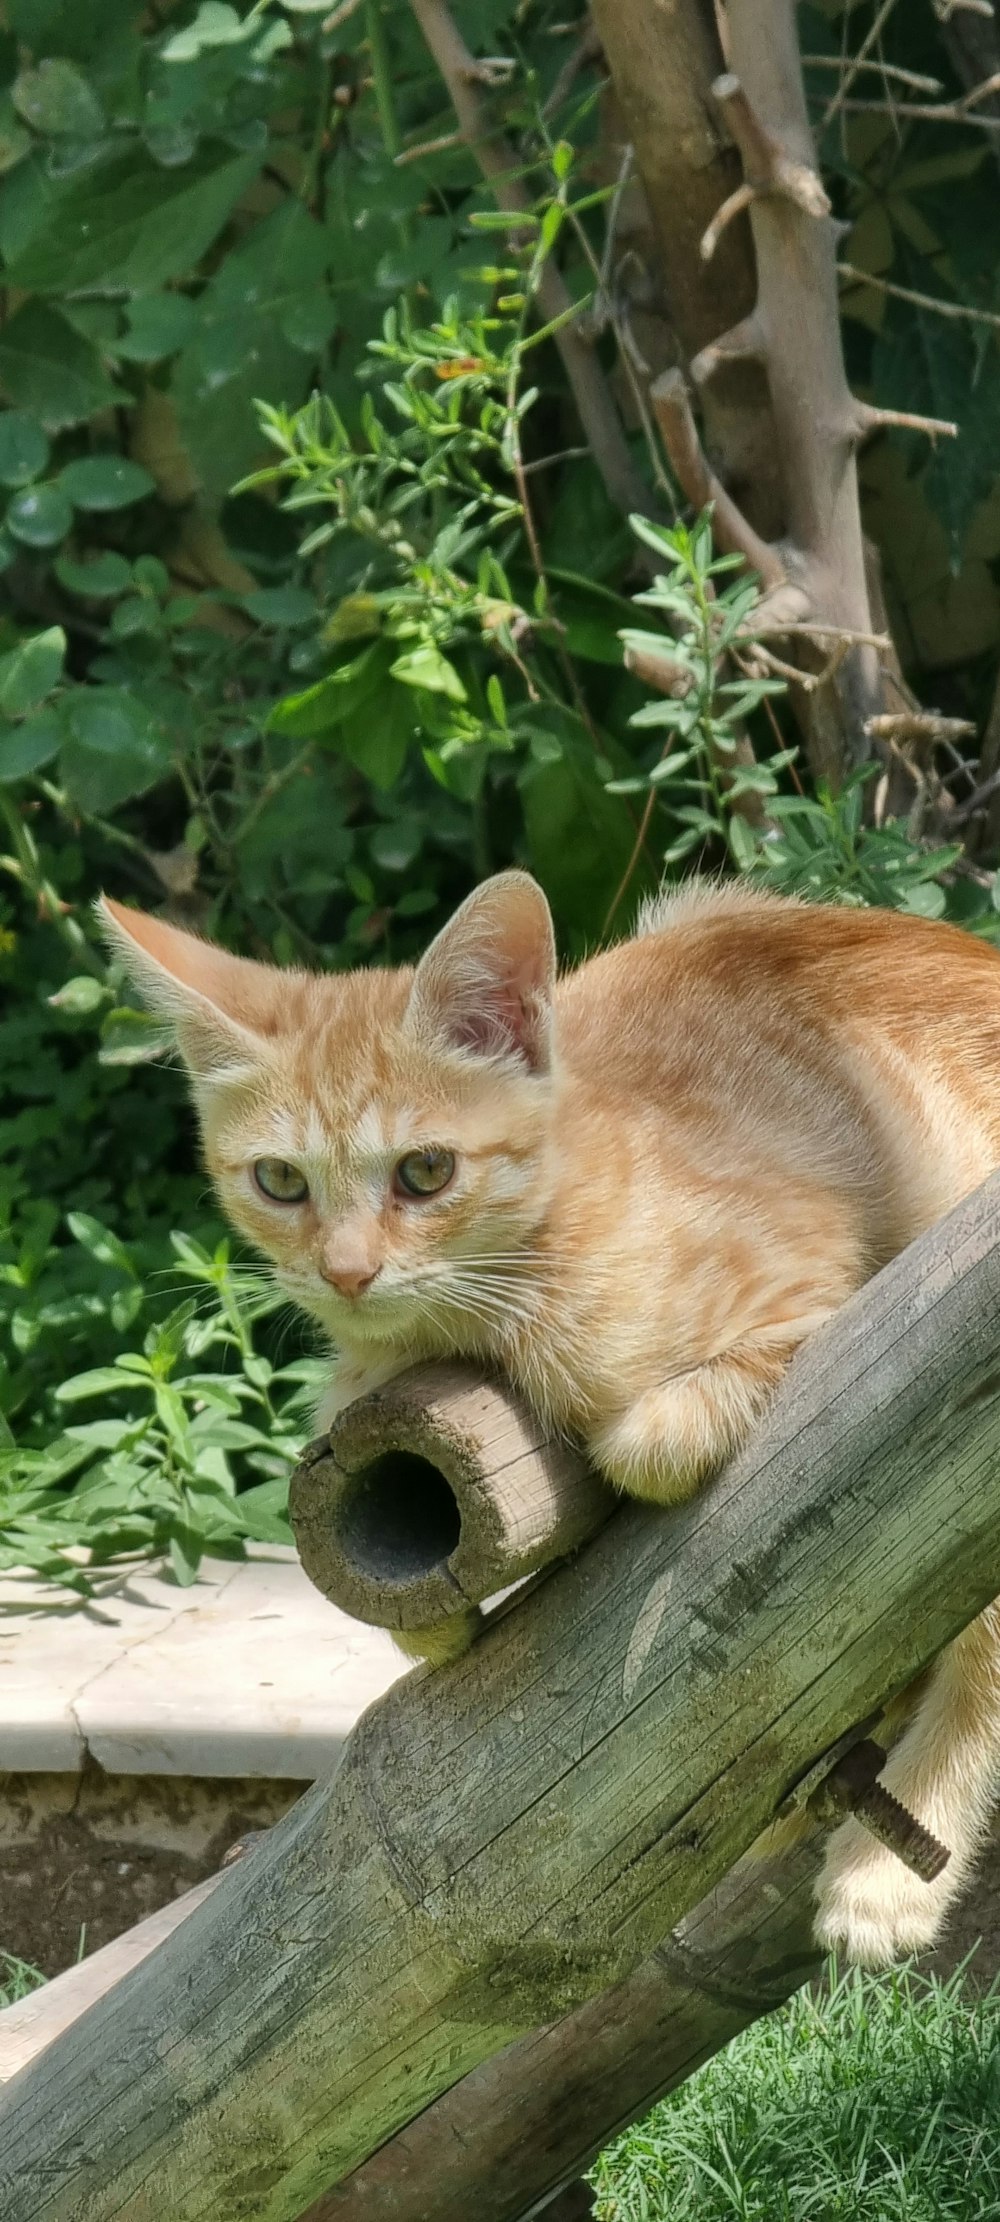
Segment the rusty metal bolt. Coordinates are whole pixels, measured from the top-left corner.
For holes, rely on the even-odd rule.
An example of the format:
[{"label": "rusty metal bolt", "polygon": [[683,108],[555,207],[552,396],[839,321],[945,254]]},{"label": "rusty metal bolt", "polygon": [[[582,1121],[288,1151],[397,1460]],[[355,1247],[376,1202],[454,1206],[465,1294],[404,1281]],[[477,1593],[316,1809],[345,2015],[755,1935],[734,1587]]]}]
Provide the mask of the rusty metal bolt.
[{"label": "rusty metal bolt", "polygon": [[924,1881],[930,1884],[947,1864],[951,1853],[924,1825],[901,1804],[878,1778],[886,1762],[886,1751],[869,1737],[855,1744],[841,1756],[808,1801],[821,1821],[834,1822],[850,1812],[878,1839]]}]

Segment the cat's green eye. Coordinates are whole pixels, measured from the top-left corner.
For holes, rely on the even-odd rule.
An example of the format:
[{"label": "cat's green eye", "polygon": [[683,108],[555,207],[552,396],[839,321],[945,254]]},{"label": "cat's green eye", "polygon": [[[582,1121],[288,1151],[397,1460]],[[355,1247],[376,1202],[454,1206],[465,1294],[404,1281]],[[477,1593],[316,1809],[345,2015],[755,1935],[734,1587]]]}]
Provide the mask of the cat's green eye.
[{"label": "cat's green eye", "polygon": [[296,1204],[305,1200],[309,1193],[307,1181],[298,1167],[280,1159],[268,1157],[255,1162],[253,1168],[254,1179],[259,1189],[269,1200],[283,1204]]},{"label": "cat's green eye", "polygon": [[397,1191],[409,1198],[422,1198],[438,1194],[447,1186],[454,1174],[455,1158],[453,1153],[445,1149],[432,1148],[410,1152],[397,1163],[394,1178]]}]

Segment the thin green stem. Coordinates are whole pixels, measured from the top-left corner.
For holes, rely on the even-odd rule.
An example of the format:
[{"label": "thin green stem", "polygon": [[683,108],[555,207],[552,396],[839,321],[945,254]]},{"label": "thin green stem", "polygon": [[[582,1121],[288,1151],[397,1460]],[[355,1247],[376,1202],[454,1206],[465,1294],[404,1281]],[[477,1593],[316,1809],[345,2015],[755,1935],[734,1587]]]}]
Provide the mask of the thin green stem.
[{"label": "thin green stem", "polygon": [[6,826],[14,853],[12,858],[3,860],[36,902],[40,916],[53,926],[71,952],[74,960],[102,981],[105,975],[104,961],[91,946],[78,922],[64,906],[58,891],[44,874],[34,839],[11,798],[0,789],[0,816]]}]

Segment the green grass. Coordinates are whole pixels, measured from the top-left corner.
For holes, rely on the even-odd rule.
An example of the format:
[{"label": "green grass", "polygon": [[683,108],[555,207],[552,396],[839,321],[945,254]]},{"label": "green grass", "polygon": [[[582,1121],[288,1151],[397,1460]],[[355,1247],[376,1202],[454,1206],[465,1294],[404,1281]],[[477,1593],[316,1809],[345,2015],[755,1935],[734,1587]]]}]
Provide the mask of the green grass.
[{"label": "green grass", "polygon": [[44,1984],[47,1978],[30,1964],[0,1949],[0,2009],[17,2001]]},{"label": "green grass", "polygon": [[988,2222],[1000,2218],[1000,1986],[977,1998],[958,1975],[945,1985],[904,1968],[875,1979],[851,1970],[820,1995],[802,1992],[782,2011],[751,2028],[604,2152],[592,2175],[601,2222]]}]

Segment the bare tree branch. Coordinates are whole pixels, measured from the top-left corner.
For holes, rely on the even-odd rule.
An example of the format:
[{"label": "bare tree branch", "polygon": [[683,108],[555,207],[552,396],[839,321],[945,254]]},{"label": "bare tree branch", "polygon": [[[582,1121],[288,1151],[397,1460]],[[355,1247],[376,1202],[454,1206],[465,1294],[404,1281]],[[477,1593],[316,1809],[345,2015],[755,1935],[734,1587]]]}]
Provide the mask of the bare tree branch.
[{"label": "bare tree branch", "polygon": [[860,284],[889,296],[926,309],[947,318],[978,322],[1000,330],[1000,315],[961,303],[948,301],[891,282],[880,276],[862,270],[849,263],[838,262],[837,271],[839,276],[852,283]]},{"label": "bare tree branch", "polygon": [[[916,102],[894,103],[890,112],[900,121],[912,120],[945,122],[972,126],[990,131],[1000,130],[1000,113],[979,114],[978,109],[982,102],[993,99],[1000,91],[1000,72],[997,72],[962,96],[951,102],[920,103]],[[840,103],[845,112],[885,112],[885,101],[846,99]]]},{"label": "bare tree branch", "polygon": [[892,427],[910,429],[924,434],[934,440],[941,436],[953,438],[958,437],[959,427],[956,421],[927,417],[911,412],[859,403],[856,410],[856,436],[860,441],[880,430]]},{"label": "bare tree branch", "polygon": [[[630,187],[619,231],[619,252],[643,286],[644,299],[636,304],[635,331],[654,375],[680,361],[685,366],[725,328],[750,313],[756,288],[752,244],[745,216],[728,224],[711,263],[702,262],[697,247],[718,209],[741,182],[738,157],[720,127],[709,89],[726,64],[711,0],[591,0],[611,78],[605,113],[605,137],[634,149],[638,183]],[[703,402],[704,439],[715,469],[759,533],[772,537],[781,530],[782,502],[779,450],[767,385],[761,365],[749,356],[727,360]]]},{"label": "bare tree branch", "polygon": [[879,714],[868,721],[868,731],[872,738],[902,744],[909,741],[919,741],[934,744],[947,741],[954,741],[976,735],[976,727],[970,720],[946,717],[935,711],[908,711],[896,713]]},{"label": "bare tree branch", "polygon": [[872,72],[887,80],[903,83],[911,89],[933,95],[942,93],[944,88],[940,80],[885,61],[880,58],[862,60],[822,54],[803,54],[802,59],[804,67],[834,69],[841,73],[848,69],[852,78],[860,72]]},{"label": "bare tree branch", "polygon": [[664,373],[650,388],[650,401],[671,467],[686,497],[698,511],[712,504],[714,533],[723,550],[742,554],[766,586],[777,586],[785,580],[785,566],[778,552],[755,532],[713,472],[702,447],[688,399],[683,375],[678,369]]},{"label": "bare tree branch", "polygon": [[733,72],[727,72],[716,80],[712,87],[713,96],[724,114],[732,136],[740,152],[747,181],[755,195],[781,193],[805,213],[818,218],[830,214],[830,202],[814,163],[797,159],[786,151],[773,133],[766,128],[751,105],[741,82]]},{"label": "bare tree branch", "polygon": [[851,84],[868,57],[897,1],[883,0],[883,4],[855,56],[850,59],[839,84],[822,118],[822,128],[825,129],[842,109]]}]

